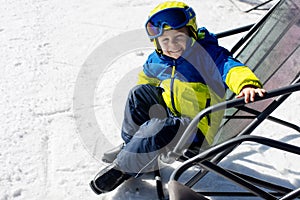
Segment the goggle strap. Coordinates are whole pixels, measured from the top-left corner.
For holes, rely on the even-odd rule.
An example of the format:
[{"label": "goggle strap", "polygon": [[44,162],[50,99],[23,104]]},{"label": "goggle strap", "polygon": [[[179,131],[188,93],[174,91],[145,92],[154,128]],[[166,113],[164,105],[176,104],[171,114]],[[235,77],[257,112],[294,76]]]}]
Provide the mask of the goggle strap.
[{"label": "goggle strap", "polygon": [[189,15],[189,19],[193,19],[191,18],[195,17],[196,14],[195,14],[194,10],[190,7],[186,9],[186,11]]}]

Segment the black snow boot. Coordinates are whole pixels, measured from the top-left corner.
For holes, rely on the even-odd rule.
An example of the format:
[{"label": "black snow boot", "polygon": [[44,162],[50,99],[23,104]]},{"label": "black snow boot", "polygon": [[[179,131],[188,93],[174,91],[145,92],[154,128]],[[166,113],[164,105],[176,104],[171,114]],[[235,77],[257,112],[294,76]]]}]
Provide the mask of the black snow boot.
[{"label": "black snow boot", "polygon": [[99,195],[99,194],[111,191],[118,187],[123,182],[131,177],[132,176],[125,173],[118,169],[118,167],[113,163],[111,164],[99,172],[94,179],[90,182],[90,186],[93,191],[97,194]]}]

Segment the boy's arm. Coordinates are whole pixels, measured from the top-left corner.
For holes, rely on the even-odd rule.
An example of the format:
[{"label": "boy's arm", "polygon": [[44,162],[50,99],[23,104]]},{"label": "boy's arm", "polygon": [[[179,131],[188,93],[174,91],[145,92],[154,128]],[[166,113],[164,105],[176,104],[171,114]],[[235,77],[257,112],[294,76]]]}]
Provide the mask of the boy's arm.
[{"label": "boy's arm", "polygon": [[236,94],[238,94],[236,98],[245,97],[245,102],[253,101],[256,94],[263,96],[266,91],[262,88],[262,84],[253,72],[247,67],[242,63],[232,57],[231,53],[226,49],[218,45],[218,41],[216,36],[208,31],[203,27],[199,29],[199,35],[200,41],[204,47],[205,45],[208,51],[209,49],[210,55],[214,60],[218,67],[222,75],[223,80],[229,88],[232,91]]},{"label": "boy's arm", "polygon": [[248,67],[244,66],[238,66],[240,67],[235,67],[229,70],[229,71],[226,77],[226,84],[228,85],[229,89],[233,91],[235,93],[239,95],[235,96],[238,98],[245,97],[245,102],[247,103],[250,101],[254,101],[254,98],[256,94],[257,94],[262,97],[266,91],[262,89],[262,85],[258,78],[256,76]]}]

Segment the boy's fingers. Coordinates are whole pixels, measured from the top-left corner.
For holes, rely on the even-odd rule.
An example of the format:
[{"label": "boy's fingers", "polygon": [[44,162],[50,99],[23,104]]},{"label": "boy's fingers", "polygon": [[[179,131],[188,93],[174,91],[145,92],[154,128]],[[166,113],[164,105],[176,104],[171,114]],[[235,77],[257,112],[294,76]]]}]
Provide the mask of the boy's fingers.
[{"label": "boy's fingers", "polygon": [[257,93],[258,93],[260,97],[263,97],[266,92],[264,89],[257,89]]},{"label": "boy's fingers", "polygon": [[245,103],[249,103],[249,101],[250,101],[254,102],[255,100],[255,95],[257,94],[261,97],[263,97],[266,92],[266,90],[258,88],[256,89],[252,88],[254,89],[246,90],[245,90],[239,93],[236,97],[237,98],[239,98],[244,97],[245,101]]},{"label": "boy's fingers", "polygon": [[256,90],[250,90],[250,98],[252,102],[254,102],[256,93]]},{"label": "boy's fingers", "polygon": [[250,93],[245,92],[244,95],[245,103],[248,103],[250,98]]},{"label": "boy's fingers", "polygon": [[259,89],[258,93],[260,97],[263,97],[264,96],[264,92],[260,90]]}]

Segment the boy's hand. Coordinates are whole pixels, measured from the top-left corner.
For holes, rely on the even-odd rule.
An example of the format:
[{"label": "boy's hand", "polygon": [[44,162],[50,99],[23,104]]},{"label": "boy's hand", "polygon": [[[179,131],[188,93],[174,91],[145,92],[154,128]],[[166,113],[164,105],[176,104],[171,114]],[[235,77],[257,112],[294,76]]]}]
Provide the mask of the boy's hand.
[{"label": "boy's hand", "polygon": [[249,103],[249,101],[252,101],[253,103],[256,94],[257,94],[261,97],[263,97],[266,92],[266,90],[264,89],[258,88],[254,88],[250,86],[245,86],[247,87],[244,87],[241,91],[236,97],[237,98],[245,97],[245,103]]}]

